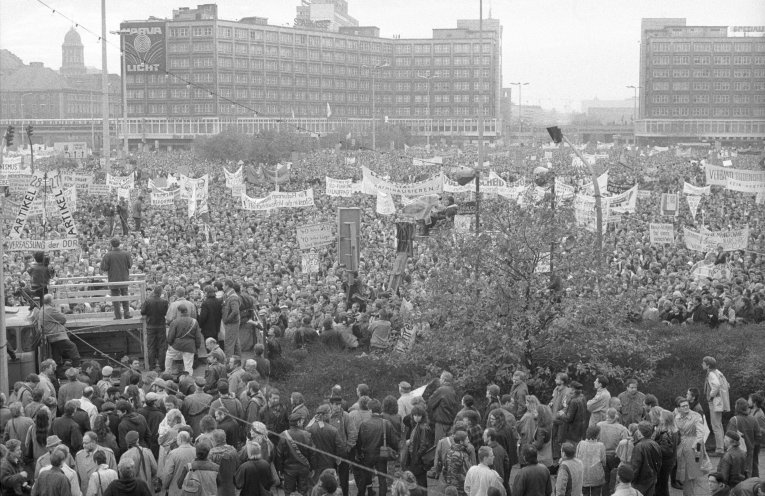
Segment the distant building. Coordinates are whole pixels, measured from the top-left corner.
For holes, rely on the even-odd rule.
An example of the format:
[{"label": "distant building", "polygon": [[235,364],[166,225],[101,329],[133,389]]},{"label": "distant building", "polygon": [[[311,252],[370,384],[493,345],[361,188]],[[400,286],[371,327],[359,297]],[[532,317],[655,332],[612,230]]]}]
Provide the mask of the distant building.
[{"label": "distant building", "polygon": [[297,7],[297,15],[295,19],[295,27],[314,27],[334,32],[338,32],[341,27],[353,27],[359,25],[358,21],[354,18],[348,15],[348,2],[345,0],[301,0],[301,5]]},{"label": "distant building", "polygon": [[480,75],[484,79],[480,91],[485,117],[500,118],[502,27],[498,19],[484,19],[483,48],[479,43],[478,20],[457,20],[457,28],[433,29],[433,37],[425,39],[380,38],[377,26],[361,26],[347,14],[347,1],[312,0],[298,6],[298,19],[318,19],[318,12],[326,12],[332,26],[328,31],[298,25],[291,27],[269,25],[264,17],[248,17],[235,22],[219,19],[216,5],[200,5],[195,9],[183,8],[173,11],[173,19],[153,19],[121,22],[121,29],[131,31],[123,37],[128,55],[126,79],[129,117],[168,118],[211,117],[255,117],[302,117],[325,118],[330,105],[333,118],[369,118],[372,114],[372,84],[374,80],[377,118],[477,118]]},{"label": "distant building", "polygon": [[588,122],[606,125],[615,124],[627,124],[632,122],[636,106],[633,99],[619,100],[600,100],[596,98],[592,100],[583,100],[581,103],[582,113],[585,114]]},{"label": "distant building", "polygon": [[693,137],[736,138],[765,138],[765,26],[687,26],[684,18],[642,19],[640,54],[640,77],[639,118],[643,120],[635,130],[639,136]]}]

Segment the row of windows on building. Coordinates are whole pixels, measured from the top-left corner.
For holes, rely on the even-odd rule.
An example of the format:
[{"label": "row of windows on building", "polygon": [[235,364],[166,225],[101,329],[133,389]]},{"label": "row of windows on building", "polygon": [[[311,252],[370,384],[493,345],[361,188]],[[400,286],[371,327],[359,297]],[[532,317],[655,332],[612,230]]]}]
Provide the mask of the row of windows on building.
[{"label": "row of windows on building", "polygon": [[[215,114],[215,104],[209,101],[208,103],[150,104],[128,104],[128,115],[162,115],[170,113],[175,115],[190,114]],[[322,117],[326,116],[326,108],[325,104],[291,106],[273,103],[268,103],[259,109],[259,113],[267,115],[279,115],[290,116],[294,110],[296,115],[303,116],[308,115]],[[443,117],[454,116],[466,117],[478,115],[477,108],[472,106],[449,106],[429,109],[433,117]],[[398,107],[396,108],[379,110],[379,114],[401,117],[425,117],[429,116],[428,107]],[[369,117],[372,113],[370,107],[348,106],[339,106],[333,109],[333,115],[352,117]],[[239,106],[223,104],[218,107],[218,114],[252,114],[252,110]],[[483,111],[485,116],[491,115],[489,109],[485,107]]]},{"label": "row of windows on building", "polygon": [[[490,78],[491,74],[490,69],[447,69],[431,71],[429,75],[426,71],[416,70],[398,69],[396,70],[387,70],[375,75],[375,80],[379,82],[391,79],[415,79],[419,76],[428,77],[433,80],[460,79],[476,79],[480,77]],[[299,75],[311,74],[332,75],[357,75],[363,78],[372,78],[368,70],[351,67],[334,66],[321,66],[320,70],[316,66],[297,63],[293,64],[282,62],[278,64],[267,64],[252,68],[261,70],[265,67],[266,71],[277,73],[269,76],[278,78],[280,74],[288,73],[286,77],[292,77],[293,67],[295,73]],[[173,73],[173,75],[147,74],[127,74],[127,84],[186,84],[185,81],[190,81],[194,74]],[[222,71],[218,74],[223,78],[229,78],[238,83],[256,82],[261,75],[237,72],[230,73]],[[421,81],[420,84],[427,86],[427,82]],[[213,73],[209,75],[204,77],[213,77]]]},{"label": "row of windows on building", "polygon": [[[217,38],[244,40],[252,42],[264,42],[344,50],[358,50],[364,52],[409,54],[448,53],[478,53],[480,49],[480,44],[464,42],[442,43],[428,41],[417,43],[369,41],[325,36],[314,36],[305,34],[271,30],[236,28],[224,26],[218,26]],[[213,37],[213,26],[175,26],[169,28],[169,39],[175,39]],[[483,41],[483,53],[491,53],[492,43]]]},{"label": "row of windows on building", "polygon": [[[425,93],[429,91],[433,93],[459,91],[490,91],[491,87],[489,82],[464,81],[446,82],[432,82],[429,88],[427,83],[391,82],[383,82],[377,81],[374,86],[375,91],[386,92],[416,92]],[[284,88],[293,86],[293,81],[292,77],[262,76],[253,77],[251,80],[233,79],[227,75],[220,74],[218,81],[219,85],[236,83],[244,85],[244,88],[219,88],[216,92],[227,91],[246,91],[248,87],[254,91],[260,89],[251,87],[273,86]],[[299,88],[320,88],[325,89],[370,91],[371,86],[370,81],[360,81],[339,79],[303,78],[294,78],[294,86]],[[212,91],[200,88],[175,87],[167,88],[135,88],[136,85],[128,84],[128,98],[142,98],[147,95],[151,98],[165,98],[168,93],[174,98],[182,98],[174,95],[180,95],[190,92],[206,96]],[[214,79],[211,74],[199,73],[190,78],[194,83],[213,83]],[[134,97],[130,95],[143,95]]]},{"label": "row of windows on building", "polygon": [[[363,51],[359,52],[343,49],[327,50],[304,48],[293,48],[292,46],[274,45],[260,43],[254,44],[217,42],[209,41],[197,41],[195,42],[172,42],[167,45],[168,52],[176,54],[187,53],[206,53],[216,51],[221,54],[254,55],[264,55],[274,57],[308,59],[325,59],[340,61],[358,61],[362,57],[368,57],[375,52]],[[456,48],[460,44],[455,44],[455,50],[446,49],[430,51],[430,45],[422,45],[428,47],[428,50],[420,50],[415,52],[395,50],[381,52],[393,55],[405,55],[419,59],[429,59],[431,55],[439,56],[452,55],[480,55],[477,44],[473,50],[462,50]],[[491,54],[491,49],[487,43],[482,54]]]},{"label": "row of windows on building", "polygon": [[765,106],[761,107],[712,107],[672,107],[663,106],[659,107],[654,107],[649,110],[652,117],[699,117],[703,118],[708,117],[765,117]]},{"label": "row of windows on building", "polygon": [[727,104],[731,103],[736,104],[747,104],[751,103],[760,104],[765,104],[765,94],[757,94],[753,95],[747,94],[736,94],[732,95],[726,94],[696,94],[692,95],[686,94],[680,94],[678,95],[653,95],[651,99],[651,103],[658,104],[674,103],[681,104],[686,104],[690,103],[697,104]]},{"label": "row of windows on building", "polygon": [[652,77],[657,78],[700,78],[732,78],[748,78],[752,77],[759,78],[765,78],[765,68],[746,69],[740,68],[731,70],[730,68],[720,69],[699,68],[691,70],[689,69],[653,69],[651,72]]},{"label": "row of windows on building", "polygon": [[657,91],[687,91],[691,90],[696,91],[751,91],[753,88],[758,91],[765,91],[765,81],[736,81],[732,82],[728,81],[717,81],[713,82],[707,81],[696,81],[692,82],[686,81],[676,81],[671,83],[666,81],[654,81],[651,86],[652,90]]},{"label": "row of windows on building", "polygon": [[656,52],[748,52],[765,52],[765,42],[759,42],[738,41],[734,42],[665,42],[651,41],[649,45],[651,51]]},{"label": "row of windows on building", "polygon": [[[467,56],[437,57],[396,57],[391,60],[396,67],[467,66],[491,66],[491,56],[483,56],[465,57]],[[317,56],[309,58],[286,56],[280,57],[289,60],[313,60],[326,63],[343,64],[380,65],[385,60],[381,57],[368,56],[354,57],[337,56],[333,57],[325,52],[321,57]],[[278,61],[274,60],[265,60],[246,58],[223,57],[217,57],[218,67],[223,68],[252,69],[261,69],[265,67],[277,67]],[[176,55],[170,55],[168,65],[172,67],[211,67],[215,66],[216,57],[202,57],[191,55],[187,57],[180,57]],[[347,69],[354,68],[368,74],[369,69],[354,66]],[[299,71],[298,67],[305,67],[305,64],[295,63],[295,70]],[[263,54],[253,54],[258,57]]]},{"label": "row of windows on building", "polygon": [[754,56],[748,55],[737,55],[733,56],[727,55],[716,55],[712,56],[706,55],[693,56],[687,55],[663,55],[651,57],[651,63],[654,65],[690,65],[691,63],[701,65],[709,65],[710,63],[714,65],[747,65],[765,65],[765,55],[758,55]]},{"label": "row of windows on building", "polygon": [[[296,92],[285,90],[270,90],[241,88],[234,90],[230,88],[221,88],[217,94],[223,98],[242,100],[271,100],[294,101],[323,101],[344,103],[371,102],[370,93],[320,92],[316,91]],[[128,89],[127,96],[129,100],[143,100],[148,96],[148,100],[167,100],[169,95],[171,100],[176,99],[210,99],[215,97],[206,91],[194,89],[189,90],[139,89]],[[464,94],[433,94],[430,99],[430,104],[473,103],[478,103],[482,101],[487,105],[491,100],[490,95]],[[394,95],[383,94],[376,96],[375,100],[383,104],[389,104],[428,103],[428,95],[420,95],[398,94]]]}]

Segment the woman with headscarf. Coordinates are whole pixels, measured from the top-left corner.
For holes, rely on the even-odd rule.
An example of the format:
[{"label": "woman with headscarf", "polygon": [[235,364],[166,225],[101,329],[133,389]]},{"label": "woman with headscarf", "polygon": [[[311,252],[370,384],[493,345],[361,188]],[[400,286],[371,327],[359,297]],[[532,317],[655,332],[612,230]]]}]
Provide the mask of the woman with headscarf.
[{"label": "woman with headscarf", "polygon": [[164,462],[167,456],[177,445],[176,438],[181,426],[186,426],[185,420],[180,410],[176,409],[169,410],[160,424],[158,430],[159,453],[158,460],[158,473],[163,473]]}]

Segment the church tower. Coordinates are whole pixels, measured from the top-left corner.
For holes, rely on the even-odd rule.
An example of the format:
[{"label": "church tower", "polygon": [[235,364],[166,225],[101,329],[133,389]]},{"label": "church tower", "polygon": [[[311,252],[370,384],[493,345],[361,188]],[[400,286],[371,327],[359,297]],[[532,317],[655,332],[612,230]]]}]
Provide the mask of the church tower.
[{"label": "church tower", "polygon": [[60,72],[64,76],[82,75],[86,73],[84,61],[84,48],[79,33],[72,27],[65,36],[64,42],[62,46],[62,64]]}]

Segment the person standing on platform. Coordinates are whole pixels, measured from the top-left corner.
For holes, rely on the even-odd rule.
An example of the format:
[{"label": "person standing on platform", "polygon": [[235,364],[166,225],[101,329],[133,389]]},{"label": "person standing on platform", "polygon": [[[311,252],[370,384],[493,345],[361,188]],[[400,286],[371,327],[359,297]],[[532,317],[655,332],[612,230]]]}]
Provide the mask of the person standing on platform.
[{"label": "person standing on platform", "polygon": [[146,317],[147,333],[148,359],[149,363],[145,365],[148,370],[154,365],[156,370],[163,370],[167,348],[165,317],[169,307],[169,301],[161,296],[163,289],[161,285],[157,285],[150,296],[143,302],[141,310],[141,314]]},{"label": "person standing on platform", "polygon": [[[120,247],[121,241],[117,238],[111,239],[111,248],[103,257],[100,268],[102,272],[107,273],[109,283],[129,281],[129,271],[132,266],[132,259],[129,251],[123,251]],[[115,320],[122,319],[121,304],[126,319],[132,318],[128,301],[114,301],[113,305]],[[128,296],[128,289],[127,285],[110,285],[110,292],[113,297]]]}]

